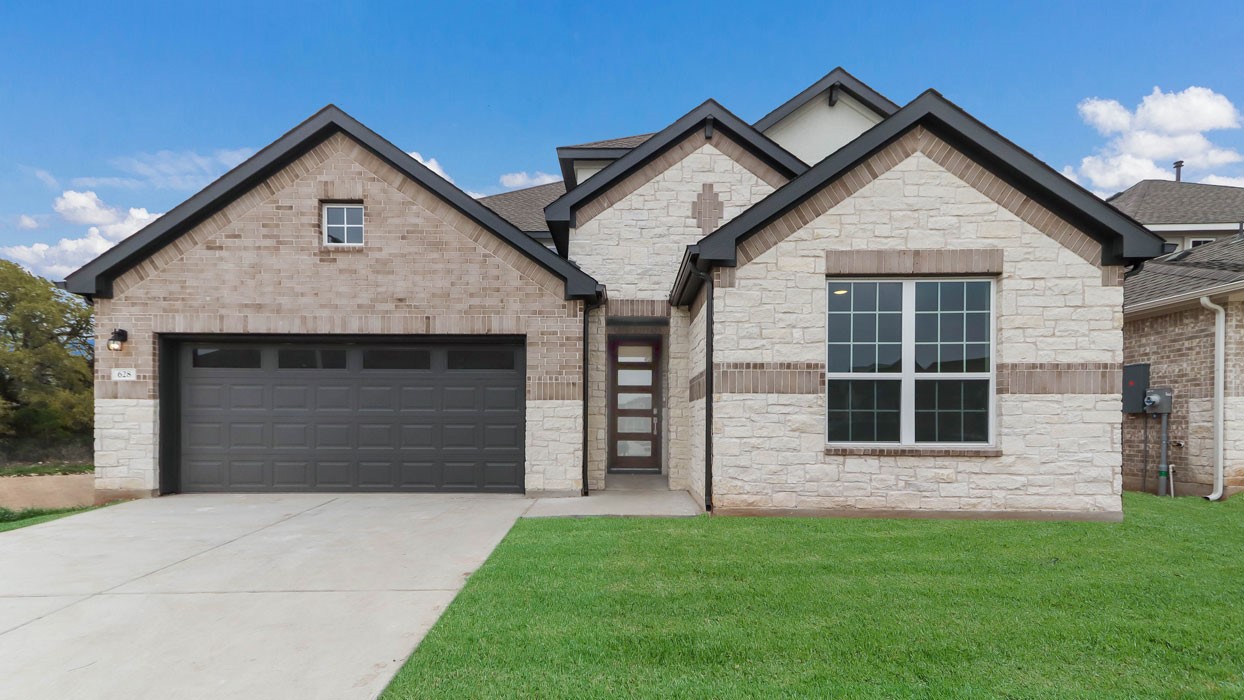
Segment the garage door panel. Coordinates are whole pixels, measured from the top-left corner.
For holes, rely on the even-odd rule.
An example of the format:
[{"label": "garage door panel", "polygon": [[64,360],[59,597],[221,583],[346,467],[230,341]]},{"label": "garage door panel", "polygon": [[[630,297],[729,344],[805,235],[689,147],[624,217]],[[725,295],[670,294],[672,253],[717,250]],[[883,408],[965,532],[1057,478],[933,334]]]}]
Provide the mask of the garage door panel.
[{"label": "garage door panel", "polygon": [[394,386],[362,386],[359,390],[359,411],[382,411],[386,412],[394,410],[396,402],[396,391]]},{"label": "garage door panel", "polygon": [[[478,353],[459,346],[373,347],[308,343],[292,350],[290,345],[255,345],[233,354],[224,342],[211,345],[210,362],[196,366],[192,359],[193,344],[183,345],[181,365],[181,489],[188,491],[347,491],[522,490],[524,466],[524,367],[520,345],[482,347]],[[261,359],[254,367],[221,366],[229,358]],[[364,353],[372,353],[368,369]]]},{"label": "garage door panel", "polygon": [[447,386],[443,389],[441,408],[447,412],[476,412],[480,409],[477,395],[480,391],[475,386]]},{"label": "garage door panel", "polygon": [[351,387],[342,385],[320,385],[315,387],[316,395],[316,401],[315,410],[320,411],[347,411],[352,410]]},{"label": "garage door panel", "polygon": [[477,488],[479,484],[476,461],[458,461],[444,460],[442,486],[449,488]]},{"label": "garage door panel", "polygon": [[399,410],[406,412],[435,412],[438,408],[438,402],[436,390],[433,386],[401,386],[399,394]]},{"label": "garage door panel", "polygon": [[229,486],[233,488],[258,488],[266,486],[264,462],[259,460],[231,460],[228,465],[228,474]]},{"label": "garage door panel", "polygon": [[293,409],[304,411],[311,408],[309,387],[303,385],[278,385],[273,388],[273,396],[272,407],[277,410],[284,409]]},{"label": "garage door panel", "polygon": [[360,461],[358,467],[358,484],[360,488],[366,488],[376,490],[391,490],[395,482],[394,473],[394,463],[386,461],[381,462],[365,461]]},{"label": "garage door panel", "polygon": [[234,448],[265,447],[265,423],[234,423],[229,426],[229,444]]},{"label": "garage door panel", "polygon": [[352,463],[348,461],[317,461],[315,465],[315,484],[319,486],[338,487],[352,486]]},{"label": "garage door panel", "polygon": [[265,393],[266,386],[254,384],[234,384],[229,387],[229,400],[228,407],[231,411],[261,409],[266,408]]},{"label": "garage door panel", "polygon": [[304,423],[278,423],[273,425],[273,435],[272,448],[277,449],[300,449],[304,450],[312,448],[311,437],[311,426]]},{"label": "garage door panel", "polygon": [[394,445],[394,424],[359,424],[357,427],[358,445],[359,450],[392,450]]},{"label": "garage door panel", "polygon": [[316,441],[315,445],[317,449],[348,449],[352,447],[350,435],[351,429],[350,424],[320,424],[315,426]]},{"label": "garage door panel", "polygon": [[299,490],[309,488],[311,481],[311,466],[308,462],[295,460],[285,461],[281,460],[273,460],[273,487],[288,490]]}]

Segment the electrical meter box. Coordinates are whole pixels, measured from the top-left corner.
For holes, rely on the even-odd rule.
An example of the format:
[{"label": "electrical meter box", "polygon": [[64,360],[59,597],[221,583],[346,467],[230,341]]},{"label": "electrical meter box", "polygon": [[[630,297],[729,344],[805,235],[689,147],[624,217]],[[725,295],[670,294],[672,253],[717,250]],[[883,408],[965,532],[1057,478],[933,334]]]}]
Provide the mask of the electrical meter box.
[{"label": "electrical meter box", "polygon": [[1144,397],[1144,407],[1145,413],[1154,414],[1170,414],[1171,410],[1173,398],[1173,392],[1172,388],[1160,387],[1147,390]]},{"label": "electrical meter box", "polygon": [[1132,414],[1145,413],[1144,397],[1149,388],[1150,370],[1150,364],[1131,364],[1123,366],[1122,385],[1122,412]]}]

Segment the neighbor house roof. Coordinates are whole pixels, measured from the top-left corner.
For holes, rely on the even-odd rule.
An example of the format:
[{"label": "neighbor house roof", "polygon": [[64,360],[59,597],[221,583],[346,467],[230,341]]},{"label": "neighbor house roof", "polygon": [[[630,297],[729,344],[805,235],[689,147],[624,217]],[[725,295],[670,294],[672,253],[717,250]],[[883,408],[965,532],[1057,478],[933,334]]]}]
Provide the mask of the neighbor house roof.
[{"label": "neighbor house roof", "polygon": [[606,191],[623,178],[642,167],[676,145],[693,132],[700,129],[720,130],[743,147],[778,171],[791,178],[806,171],[808,166],[796,157],[711,98],[689,112],[664,129],[628,151],[584,183],[572,189],[546,207],[545,214],[559,252],[566,256],[568,248],[568,229],[575,225],[574,216],[577,209]]},{"label": "neighbor house roof", "polygon": [[1236,223],[1244,222],[1244,188],[1196,183],[1156,180],[1144,180],[1106,200],[1145,225]]},{"label": "neighbor house roof", "polygon": [[484,204],[522,231],[530,233],[535,232],[548,232],[548,226],[544,216],[543,208],[566,192],[565,183],[561,181],[550,183],[479,198],[478,201]]},{"label": "neighbor house roof", "polygon": [[1125,278],[1125,311],[1165,306],[1166,302],[1177,303],[1223,286],[1244,283],[1244,237],[1232,236],[1222,240],[1166,255],[1146,262],[1141,269]]},{"label": "neighbor house roof", "polygon": [[922,125],[961,151],[969,154],[993,173],[1101,243],[1103,262],[1113,264],[1144,260],[1161,254],[1163,239],[989,128],[933,90],[928,90],[903,108],[748,209],[693,246],[689,246],[671,294],[671,302],[681,306],[690,302],[702,282],[692,269],[705,270],[715,265],[735,266],[738,245],[754,233],[823,190],[828,185],[917,125]]},{"label": "neighbor house roof", "polygon": [[898,111],[899,106],[856,78],[841,67],[837,67],[794,97],[784,103],[756,122],[753,126],[762,132],[767,130],[817,96],[831,89],[839,89],[849,94],[881,117],[887,117]]},{"label": "neighbor house roof", "polygon": [[405,152],[366,127],[334,105],[328,105],[204,189],[67,277],[63,286],[68,291],[86,296],[111,297],[113,279],[206,219],[335,133],[344,133],[396,169],[415,181],[485,229],[491,231],[535,262],[564,280],[566,298],[597,298],[603,289],[596,280],[517,228],[510,222],[430,170]]}]

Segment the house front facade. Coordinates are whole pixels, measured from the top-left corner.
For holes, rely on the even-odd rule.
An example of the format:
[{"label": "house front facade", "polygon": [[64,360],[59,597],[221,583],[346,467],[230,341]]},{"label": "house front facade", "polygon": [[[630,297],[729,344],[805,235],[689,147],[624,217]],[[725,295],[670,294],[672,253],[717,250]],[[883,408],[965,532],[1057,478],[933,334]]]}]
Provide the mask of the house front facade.
[{"label": "house front facade", "polygon": [[118,349],[99,353],[97,368],[97,483],[101,496],[210,491],[477,491],[588,495],[606,487],[610,473],[654,473],[716,512],[884,512],[1120,518],[1120,415],[1124,271],[1162,251],[1160,239],[930,90],[901,108],[839,68],[754,123],[709,100],[655,133],[557,148],[565,182],[474,200],[335,107],[326,108],[191,199],[69,277],[65,287],[93,300],[102,347],[116,336]]}]

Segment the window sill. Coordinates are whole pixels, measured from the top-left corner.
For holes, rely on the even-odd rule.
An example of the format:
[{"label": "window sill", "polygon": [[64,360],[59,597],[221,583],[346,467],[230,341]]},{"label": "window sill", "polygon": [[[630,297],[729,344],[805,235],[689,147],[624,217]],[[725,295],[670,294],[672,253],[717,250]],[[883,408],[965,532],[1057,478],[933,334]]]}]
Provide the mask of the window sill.
[{"label": "window sill", "polygon": [[825,455],[846,456],[911,456],[934,457],[1002,457],[1002,449],[993,446],[967,447],[907,446],[881,445],[876,446],[862,445],[826,445],[824,451]]}]

